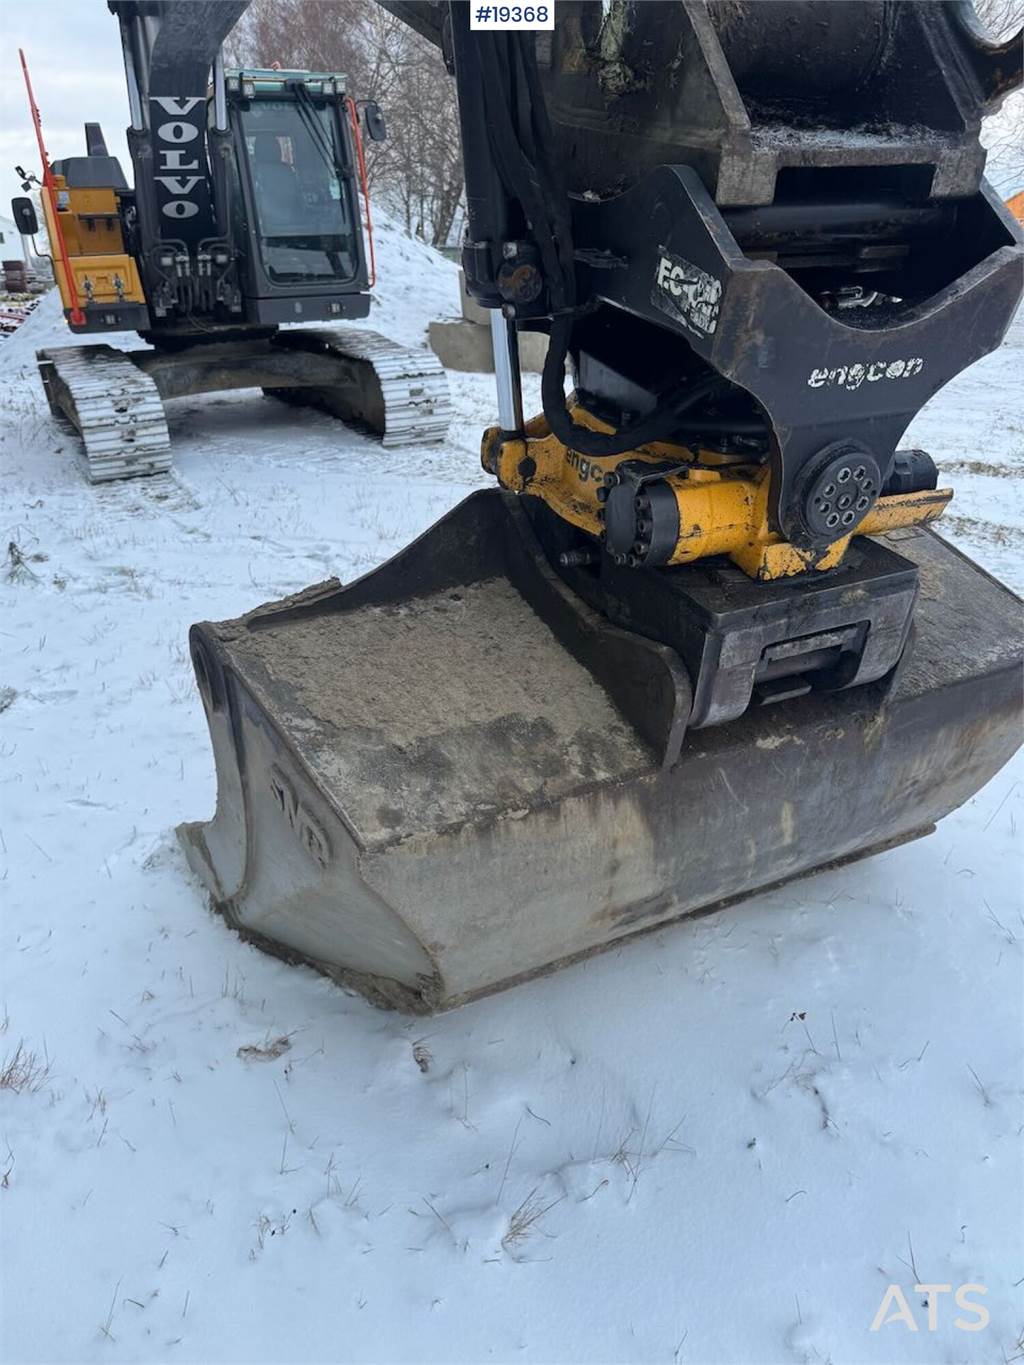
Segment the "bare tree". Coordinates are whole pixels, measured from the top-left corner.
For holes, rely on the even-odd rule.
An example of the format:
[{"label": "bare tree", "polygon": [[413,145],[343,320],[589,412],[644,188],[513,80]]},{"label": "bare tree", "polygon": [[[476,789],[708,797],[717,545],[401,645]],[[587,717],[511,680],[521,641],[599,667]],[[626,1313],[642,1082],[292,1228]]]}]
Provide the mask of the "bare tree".
[{"label": "bare tree", "polygon": [[[1024,187],[1024,93],[1017,91],[1007,97],[999,110],[985,121],[983,140],[988,151],[987,172],[999,191],[1006,196]],[[1024,22],[1024,0],[975,0],[975,8],[980,19],[994,39],[1001,40],[1020,32]]]},{"label": "bare tree", "polygon": [[389,158],[386,164],[386,184],[408,230],[438,246],[448,243],[463,194],[463,175],[457,113],[450,80],[435,50],[417,38],[396,82],[399,98],[391,104],[389,112]]},{"label": "bare tree", "polygon": [[1024,0],[974,0],[974,6],[979,18],[994,39],[999,40],[1011,36],[1020,30],[1024,19]]},{"label": "bare tree", "polygon": [[276,60],[284,67],[343,72],[354,97],[378,100],[386,116],[389,137],[385,143],[367,143],[367,169],[372,191],[403,219],[407,230],[436,246],[448,243],[462,202],[463,179],[454,90],[439,54],[433,47],[372,0],[255,0],[230,40],[229,58],[238,65],[265,66]]}]

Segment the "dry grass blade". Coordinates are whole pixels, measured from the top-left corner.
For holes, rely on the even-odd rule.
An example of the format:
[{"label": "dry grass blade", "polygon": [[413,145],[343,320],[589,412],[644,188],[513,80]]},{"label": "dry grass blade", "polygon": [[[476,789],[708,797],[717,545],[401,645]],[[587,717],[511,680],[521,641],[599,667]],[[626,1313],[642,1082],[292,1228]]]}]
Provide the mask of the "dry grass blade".
[{"label": "dry grass blade", "polygon": [[536,1225],[547,1213],[565,1198],[564,1194],[546,1204],[537,1197],[537,1190],[533,1189],[511,1215],[507,1232],[502,1239],[502,1245],[507,1251],[528,1238],[533,1232],[539,1230]]},{"label": "dry grass blade", "polygon": [[49,1058],[27,1049],[23,1038],[18,1044],[13,1053],[6,1055],[0,1065],[0,1090],[9,1090],[19,1094],[25,1092],[33,1094],[43,1089],[50,1079],[51,1065]]}]

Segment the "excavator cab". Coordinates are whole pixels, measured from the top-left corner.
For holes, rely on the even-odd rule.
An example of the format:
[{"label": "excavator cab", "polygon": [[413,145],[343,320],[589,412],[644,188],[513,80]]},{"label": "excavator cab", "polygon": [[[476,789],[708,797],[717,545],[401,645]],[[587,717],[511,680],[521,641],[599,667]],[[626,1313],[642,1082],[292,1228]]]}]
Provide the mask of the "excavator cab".
[{"label": "excavator cab", "polygon": [[[218,390],[253,388],[295,405],[311,404],[378,436],[386,447],[432,444],[445,437],[452,416],[447,381],[437,358],[422,348],[405,348],[363,329],[283,327],[295,323],[337,323],[369,315],[375,268],[359,114],[339,73],[273,69],[225,70],[222,47],[248,6],[246,0],[108,0],[119,24],[131,117],[127,134],[134,188],[106,149],[98,125],[86,124],[87,155],[50,161],[24,57],[22,63],[42,164],[42,202],[64,314],[73,333],[137,331],[150,348],[122,352],[109,345],[46,348],[37,353],[42,381],[53,415],[70,422],[80,435],[88,478],[96,482],[163,473],[171,466],[165,400]],[[380,142],[386,129],[375,101],[361,103],[367,138]],[[366,202],[365,232],[360,194]]]},{"label": "excavator cab", "polygon": [[[224,72],[218,60],[205,96],[151,95],[149,112],[134,115],[140,126],[128,129],[136,185],[131,188],[117,159],[109,155],[99,124],[85,124],[86,154],[62,158],[45,165],[42,200],[48,235],[56,243],[55,272],[70,329],[79,333],[135,329],[150,340],[207,340],[212,329],[268,328],[284,322],[366,317],[373,273],[360,215],[361,132],[355,105],[340,74],[266,70]],[[374,105],[372,133],[379,138],[382,122]]]},{"label": "excavator cab", "polygon": [[296,314],[294,305],[337,290],[364,292],[369,286],[369,268],[359,214],[355,107],[344,91],[343,78],[338,74],[267,70],[226,72],[228,118],[234,151],[233,218],[243,261],[241,287],[247,313],[259,321],[286,321]]}]

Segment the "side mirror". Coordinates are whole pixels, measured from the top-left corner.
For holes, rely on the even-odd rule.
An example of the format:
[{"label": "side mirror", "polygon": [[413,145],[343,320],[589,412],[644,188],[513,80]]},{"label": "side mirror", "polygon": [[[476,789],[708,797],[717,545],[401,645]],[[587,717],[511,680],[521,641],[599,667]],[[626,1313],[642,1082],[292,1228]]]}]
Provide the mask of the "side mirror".
[{"label": "side mirror", "polygon": [[366,101],[363,107],[363,114],[364,124],[367,136],[372,142],[382,142],[386,140],[387,133],[385,120],[377,101]]},{"label": "side mirror", "polygon": [[30,198],[26,197],[18,197],[11,200],[12,214],[19,232],[25,236],[35,236],[39,230],[39,226],[35,208]]}]

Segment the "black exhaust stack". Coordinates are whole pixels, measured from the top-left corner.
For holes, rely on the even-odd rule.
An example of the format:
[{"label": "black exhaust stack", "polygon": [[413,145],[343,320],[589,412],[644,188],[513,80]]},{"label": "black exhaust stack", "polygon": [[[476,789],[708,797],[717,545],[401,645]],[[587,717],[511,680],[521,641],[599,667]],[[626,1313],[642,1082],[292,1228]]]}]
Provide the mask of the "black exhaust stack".
[{"label": "black exhaust stack", "polygon": [[84,126],[87,156],[92,157],[105,157],[109,155],[100,123],[86,122]]}]

